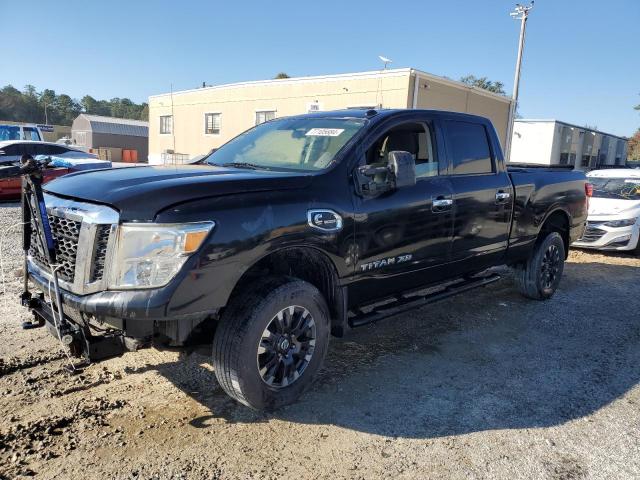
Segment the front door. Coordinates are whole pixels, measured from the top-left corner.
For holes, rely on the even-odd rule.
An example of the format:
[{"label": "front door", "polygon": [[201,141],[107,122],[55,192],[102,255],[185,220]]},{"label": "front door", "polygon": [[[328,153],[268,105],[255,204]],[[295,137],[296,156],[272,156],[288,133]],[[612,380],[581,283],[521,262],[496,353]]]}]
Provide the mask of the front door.
[{"label": "front door", "polygon": [[449,178],[440,172],[446,172],[446,166],[438,162],[439,156],[432,124],[428,121],[412,121],[393,125],[366,143],[362,163],[385,166],[390,151],[406,151],[414,156],[416,163],[416,184],[375,196],[368,195],[356,196],[355,205],[355,281],[350,289],[350,303],[355,304],[389,295],[395,292],[405,290],[428,282],[428,275],[425,269],[446,263],[450,256],[453,223],[452,192]]}]

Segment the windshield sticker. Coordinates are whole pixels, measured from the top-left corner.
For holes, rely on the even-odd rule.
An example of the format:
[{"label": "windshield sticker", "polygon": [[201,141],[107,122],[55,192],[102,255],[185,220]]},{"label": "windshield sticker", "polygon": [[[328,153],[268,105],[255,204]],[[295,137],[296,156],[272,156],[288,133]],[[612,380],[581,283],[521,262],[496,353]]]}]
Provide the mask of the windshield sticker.
[{"label": "windshield sticker", "polygon": [[625,183],[640,184],[640,179],[625,179],[624,182]]},{"label": "windshield sticker", "polygon": [[306,134],[306,136],[323,136],[336,137],[343,133],[345,129],[331,128],[311,128]]}]

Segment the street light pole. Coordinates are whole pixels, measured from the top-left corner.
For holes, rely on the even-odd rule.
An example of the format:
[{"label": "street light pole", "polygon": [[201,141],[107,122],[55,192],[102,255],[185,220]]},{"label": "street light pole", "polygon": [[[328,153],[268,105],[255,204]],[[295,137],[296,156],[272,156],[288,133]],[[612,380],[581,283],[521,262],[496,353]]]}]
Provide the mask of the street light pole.
[{"label": "street light pole", "polygon": [[513,18],[521,21],[517,60],[516,65],[512,98],[509,116],[509,122],[506,143],[506,151],[507,161],[509,161],[511,156],[511,149],[514,121],[517,108],[519,89],[520,75],[525,38],[526,28],[526,23],[528,18],[529,12],[534,6],[534,0],[527,6],[516,4],[515,10],[509,14]]}]

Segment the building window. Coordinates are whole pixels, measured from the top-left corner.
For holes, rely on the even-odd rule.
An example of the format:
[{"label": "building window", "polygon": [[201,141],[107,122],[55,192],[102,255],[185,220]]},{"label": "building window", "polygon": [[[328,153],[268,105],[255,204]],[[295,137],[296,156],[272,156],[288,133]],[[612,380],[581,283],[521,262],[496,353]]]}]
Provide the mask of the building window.
[{"label": "building window", "polygon": [[318,101],[313,101],[315,102],[308,103],[307,106],[307,113],[311,113],[318,112],[322,110],[322,106],[321,105]]},{"label": "building window", "polygon": [[272,120],[274,119],[276,115],[276,111],[268,111],[264,110],[266,111],[256,111],[255,120],[255,124],[258,125],[267,121]]},{"label": "building window", "polygon": [[172,132],[172,118],[171,114],[166,116],[160,116],[160,134],[171,134]]},{"label": "building window", "polygon": [[582,158],[581,166],[586,167],[590,166],[589,165],[590,157],[589,155],[583,155]]},{"label": "building window", "polygon": [[205,113],[205,134],[210,135],[216,135],[220,134],[220,121],[221,113]]},{"label": "building window", "polygon": [[560,154],[559,164],[562,165],[568,165],[569,163],[569,154],[568,152],[564,152]]}]

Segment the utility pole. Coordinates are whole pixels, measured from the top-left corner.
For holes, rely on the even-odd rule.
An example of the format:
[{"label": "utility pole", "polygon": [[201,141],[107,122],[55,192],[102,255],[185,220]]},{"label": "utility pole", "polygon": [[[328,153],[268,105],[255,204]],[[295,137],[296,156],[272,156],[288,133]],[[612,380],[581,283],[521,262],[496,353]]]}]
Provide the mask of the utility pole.
[{"label": "utility pole", "polygon": [[45,120],[45,124],[48,125],[48,122],[47,107],[48,106],[45,100],[44,104]]},{"label": "utility pole", "polygon": [[534,1],[530,1],[532,2],[527,6],[516,4],[514,11],[510,13],[511,17],[522,22],[521,23],[518,50],[514,79],[514,83],[509,118],[509,122],[506,141],[506,153],[507,161],[509,161],[511,156],[511,149],[514,121],[517,108],[518,100],[520,76],[526,29],[526,23],[528,18],[529,12],[534,6]]}]

